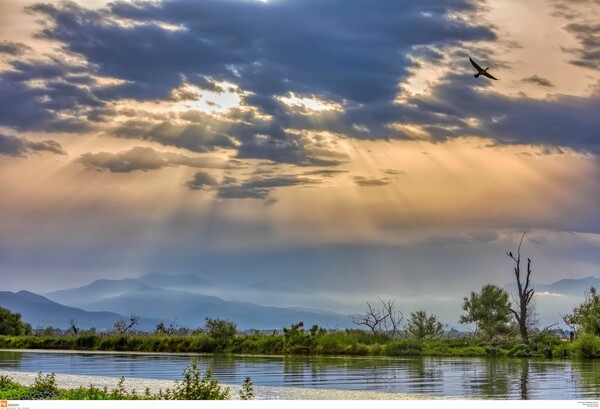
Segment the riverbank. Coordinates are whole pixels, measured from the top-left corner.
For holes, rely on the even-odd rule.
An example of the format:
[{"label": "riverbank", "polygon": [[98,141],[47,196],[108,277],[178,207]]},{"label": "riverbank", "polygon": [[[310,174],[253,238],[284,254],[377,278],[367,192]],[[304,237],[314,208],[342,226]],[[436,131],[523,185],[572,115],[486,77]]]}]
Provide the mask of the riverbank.
[{"label": "riverbank", "polygon": [[[415,394],[389,393],[383,392],[325,389],[317,389],[284,387],[254,386],[254,399],[259,400],[436,400],[459,399],[450,397],[441,398]],[[75,389],[92,385],[98,388],[107,388],[111,390],[119,386],[120,378],[95,376],[55,374],[57,386],[62,389]],[[147,387],[153,393],[157,393],[161,390],[174,387],[174,381],[143,378],[125,378],[124,387],[129,391],[133,389],[142,393]],[[38,374],[34,372],[27,372],[0,370],[0,376],[7,376],[17,383],[28,386],[33,384],[35,379]],[[233,391],[240,389],[240,385],[221,384]],[[232,393],[232,399],[237,399],[237,395]]]},{"label": "riverbank", "polygon": [[593,358],[600,357],[600,337],[590,335],[586,335],[573,342],[569,342],[551,333],[539,333],[526,344],[514,339],[486,343],[472,337],[419,340],[411,338],[391,338],[387,336],[375,335],[356,330],[333,332],[315,332],[297,331],[292,334],[290,330],[284,334],[237,334],[222,339],[203,333],[195,335],[135,334],[90,334],[45,336],[41,335],[9,336],[0,336],[0,349],[76,350],[91,351],[168,353],[221,353],[263,355],[290,355],[396,357],[423,356],[486,357]]}]

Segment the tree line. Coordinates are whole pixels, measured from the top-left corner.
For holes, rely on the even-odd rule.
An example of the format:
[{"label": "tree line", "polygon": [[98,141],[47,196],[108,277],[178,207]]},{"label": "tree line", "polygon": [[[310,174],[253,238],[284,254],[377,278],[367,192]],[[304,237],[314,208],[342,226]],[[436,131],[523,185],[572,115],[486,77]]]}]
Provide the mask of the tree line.
[{"label": "tree line", "polygon": [[[532,260],[527,258],[526,263],[522,260],[521,249],[526,232],[522,234],[515,255],[511,250],[505,254],[514,262],[513,272],[516,282],[516,293],[512,304],[510,300],[510,294],[504,289],[494,284],[485,284],[479,292],[472,291],[468,297],[464,297],[462,307],[464,313],[459,318],[459,324],[476,324],[475,334],[483,341],[491,341],[518,335],[524,344],[528,343],[532,332],[538,330],[534,298],[535,293],[532,281]],[[394,309],[395,300],[383,300],[379,298],[380,306],[368,303],[364,313],[351,315],[354,324],[366,327],[373,335],[388,333],[393,339],[403,334],[420,340],[433,339],[442,335],[448,326],[441,323],[438,317],[423,310],[412,311],[402,332],[400,327],[405,315]],[[585,295],[585,301],[571,312],[562,316],[564,323],[569,327],[572,339],[579,333],[600,336],[600,296],[592,286]]]}]

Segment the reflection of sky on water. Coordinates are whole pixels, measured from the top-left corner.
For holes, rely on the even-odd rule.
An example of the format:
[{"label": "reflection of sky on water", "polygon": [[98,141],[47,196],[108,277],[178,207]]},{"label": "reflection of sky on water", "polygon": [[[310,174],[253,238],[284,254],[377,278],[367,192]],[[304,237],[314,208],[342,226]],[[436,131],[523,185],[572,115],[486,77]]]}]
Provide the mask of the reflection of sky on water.
[{"label": "reflection of sky on water", "polygon": [[[600,392],[597,371],[599,364],[594,361],[543,361],[519,359],[445,358],[426,357],[391,359],[305,357],[301,356],[284,357],[198,355],[199,367],[204,371],[210,367],[215,377],[225,384],[241,384],[245,376],[250,376],[256,386],[282,386],[324,389],[356,390],[467,398],[471,397],[517,399],[556,399],[599,398]],[[185,355],[84,354],[78,353],[0,352],[0,369],[63,374],[124,377],[128,378],[179,379],[184,369],[195,356]]]}]

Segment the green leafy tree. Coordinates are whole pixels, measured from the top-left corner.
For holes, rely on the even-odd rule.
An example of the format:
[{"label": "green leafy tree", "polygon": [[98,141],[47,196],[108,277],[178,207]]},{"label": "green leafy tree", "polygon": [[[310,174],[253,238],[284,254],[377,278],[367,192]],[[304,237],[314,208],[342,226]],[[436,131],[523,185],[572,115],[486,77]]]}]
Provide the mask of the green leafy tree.
[{"label": "green leafy tree", "polygon": [[573,309],[572,313],[562,318],[573,327],[575,327],[585,334],[590,334],[600,336],[600,296],[595,287],[591,287],[585,296],[585,301],[581,304]]},{"label": "green leafy tree", "polygon": [[476,323],[478,332],[485,338],[490,339],[495,336],[506,334],[510,331],[510,327],[512,315],[508,292],[497,286],[492,284],[488,284],[483,286],[480,293],[471,292],[470,298],[465,297],[462,307],[466,314],[460,316],[459,323],[463,324]]},{"label": "green leafy tree", "polygon": [[424,340],[438,337],[444,332],[444,325],[441,323],[436,315],[429,315],[423,310],[417,310],[419,311],[412,312],[405,329],[406,333],[414,337],[419,340]]},{"label": "green leafy tree", "polygon": [[297,352],[309,347],[312,341],[312,339],[310,335],[306,333],[303,322],[298,322],[300,323],[290,325],[290,328],[283,328],[284,336],[284,340],[286,347],[288,351],[293,351]]},{"label": "green leafy tree", "polygon": [[0,307],[0,335],[7,335],[11,336],[28,335],[32,333],[31,325],[22,321],[20,313],[12,313],[10,310]]},{"label": "green leafy tree", "polygon": [[204,329],[207,333],[216,343],[219,349],[223,350],[229,345],[230,345],[237,334],[237,325],[231,321],[223,319],[210,318],[208,316],[205,320],[205,324]]}]

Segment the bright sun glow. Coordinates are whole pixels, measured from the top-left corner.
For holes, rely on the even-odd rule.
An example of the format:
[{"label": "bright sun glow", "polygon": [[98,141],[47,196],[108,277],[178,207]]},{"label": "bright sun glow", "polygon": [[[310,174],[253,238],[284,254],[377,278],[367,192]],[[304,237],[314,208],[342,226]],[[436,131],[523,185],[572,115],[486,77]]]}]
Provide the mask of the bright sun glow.
[{"label": "bright sun glow", "polygon": [[277,97],[280,101],[291,107],[297,107],[302,109],[306,111],[313,112],[333,110],[341,111],[342,108],[340,104],[334,103],[336,102],[326,100],[313,95],[309,96],[298,96],[291,92],[285,97]]},{"label": "bright sun glow", "polygon": [[187,83],[172,91],[172,99],[178,101],[177,107],[181,109],[198,109],[205,112],[211,112],[220,113],[227,112],[230,108],[240,107],[241,97],[241,93],[236,85],[226,82],[214,82],[214,87],[212,90],[204,89],[194,85]]}]

